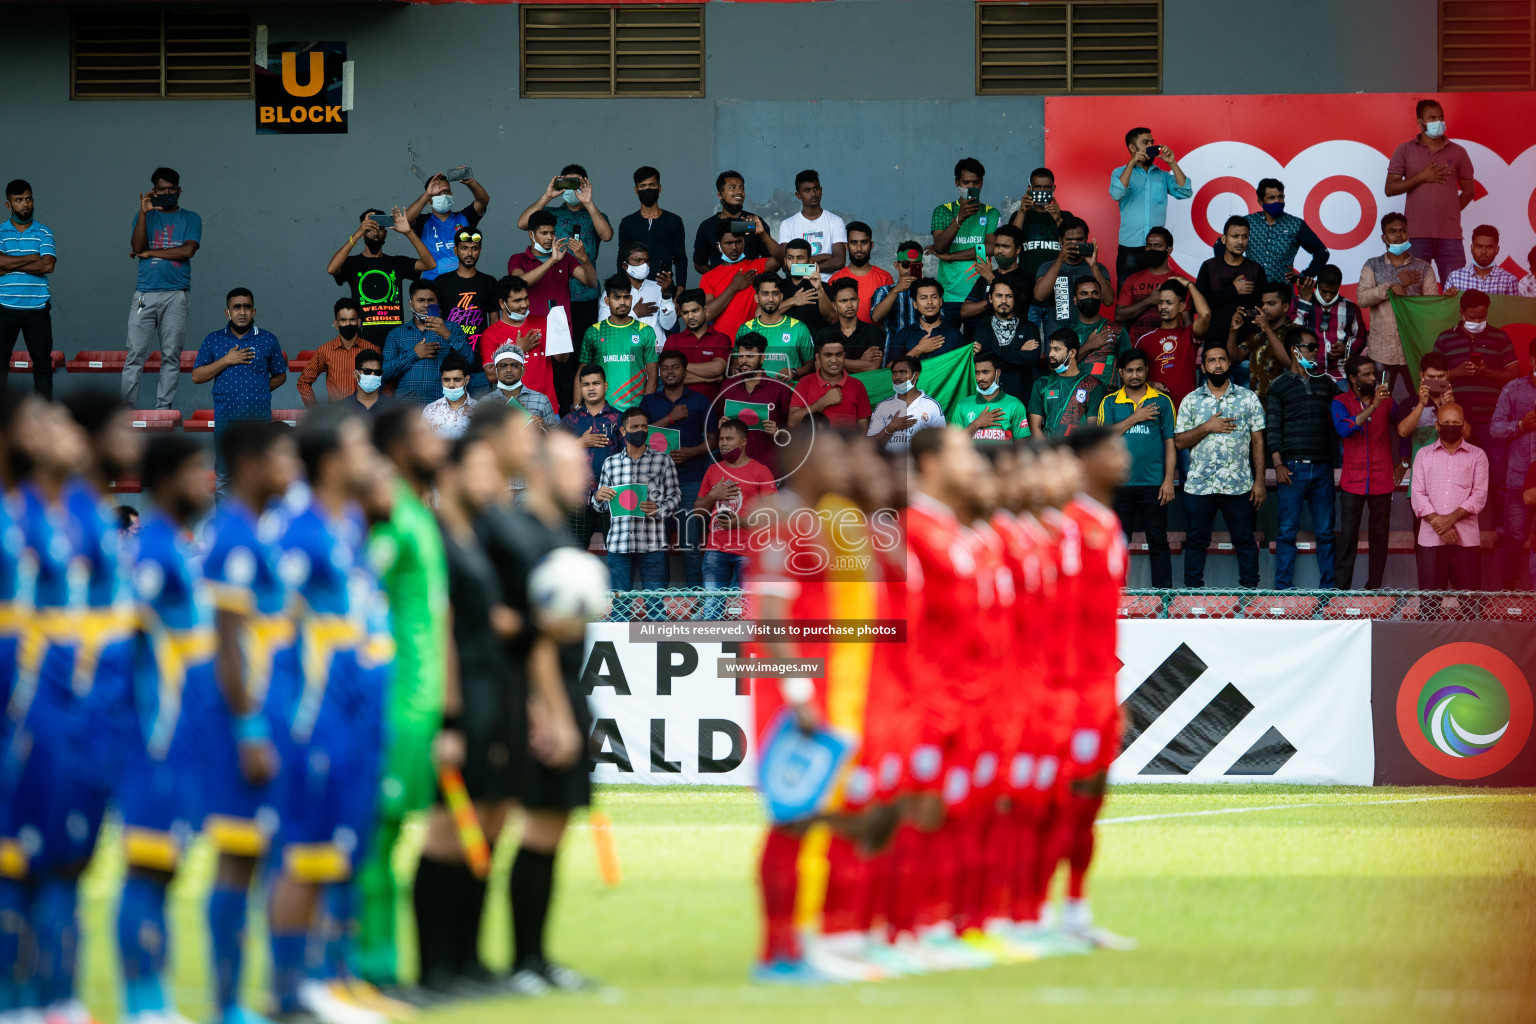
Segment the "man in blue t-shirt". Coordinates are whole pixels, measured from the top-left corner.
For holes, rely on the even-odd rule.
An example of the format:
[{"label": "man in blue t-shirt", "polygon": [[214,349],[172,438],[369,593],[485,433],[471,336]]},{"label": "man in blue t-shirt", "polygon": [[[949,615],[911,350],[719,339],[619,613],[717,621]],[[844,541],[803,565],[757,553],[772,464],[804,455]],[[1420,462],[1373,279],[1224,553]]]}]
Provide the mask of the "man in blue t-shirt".
[{"label": "man in blue t-shirt", "polygon": [[19,333],[24,336],[31,362],[35,391],[45,398],[52,398],[53,344],[48,277],[55,270],[56,256],[53,232],[34,220],[34,199],[30,183],[16,178],[5,186],[5,203],[10,217],[0,222],[0,346],[10,357]]},{"label": "man in blue t-shirt", "polygon": [[217,468],[217,492],[222,499],[227,483],[227,472],[219,441],[228,425],[238,421],[266,421],[271,419],[271,393],[285,382],[288,362],[275,336],[254,325],[255,308],[252,293],[246,288],[235,288],[228,293],[226,303],[227,326],[208,334],[199,347],[192,373],[193,384],[213,383],[215,449],[220,453]]},{"label": "man in blue t-shirt", "polygon": [[144,363],[158,338],[162,361],[154,407],[172,409],[178,385],[190,290],[190,260],[200,247],[201,219],[197,214],[179,207],[179,174],[173,168],[159,167],[151,174],[152,190],[140,195],[140,209],[132,222],[131,255],[138,261],[136,287],[128,319],[127,354],[122,377],[123,400],[137,408],[138,391]]},{"label": "man in blue t-shirt", "polygon": [[454,210],[451,184],[445,173],[439,172],[428,179],[422,195],[407,208],[406,215],[412,227],[436,261],[435,268],[421,271],[420,280],[429,281],[459,268],[455,250],[455,237],[459,228],[474,228],[484,215],[489,203],[489,195],[482,185],[471,176],[471,169],[462,165],[453,171],[466,175],[458,179],[473,195],[472,204],[458,211]]},{"label": "man in blue t-shirt", "polygon": [[661,352],[658,362],[659,387],[656,392],[644,396],[638,406],[646,412],[650,426],[675,430],[678,434],[678,447],[671,451],[683,500],[669,525],[669,533],[679,538],[682,549],[686,586],[703,587],[703,548],[706,517],[694,514],[693,506],[705,473],[711,463],[708,453],[717,445],[718,426],[709,420],[710,399],[686,386],[687,356],[678,349]]}]

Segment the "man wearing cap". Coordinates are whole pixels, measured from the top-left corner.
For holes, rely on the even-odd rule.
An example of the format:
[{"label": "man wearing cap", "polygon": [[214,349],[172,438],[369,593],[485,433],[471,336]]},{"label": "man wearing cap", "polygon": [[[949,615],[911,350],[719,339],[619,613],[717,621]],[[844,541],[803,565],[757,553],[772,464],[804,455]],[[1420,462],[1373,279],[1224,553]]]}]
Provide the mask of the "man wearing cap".
[{"label": "man wearing cap", "polygon": [[908,239],[898,245],[893,266],[897,276],[894,284],[885,285],[875,290],[871,298],[870,317],[873,322],[884,325],[888,337],[917,321],[918,315],[913,299],[912,285],[923,276],[923,251],[920,243]]},{"label": "man wearing cap", "polygon": [[549,398],[540,392],[524,386],[523,379],[526,357],[520,347],[512,342],[505,342],[494,351],[492,358],[496,393],[509,404],[517,404],[543,424],[546,430],[552,430],[558,427],[561,421]]}]

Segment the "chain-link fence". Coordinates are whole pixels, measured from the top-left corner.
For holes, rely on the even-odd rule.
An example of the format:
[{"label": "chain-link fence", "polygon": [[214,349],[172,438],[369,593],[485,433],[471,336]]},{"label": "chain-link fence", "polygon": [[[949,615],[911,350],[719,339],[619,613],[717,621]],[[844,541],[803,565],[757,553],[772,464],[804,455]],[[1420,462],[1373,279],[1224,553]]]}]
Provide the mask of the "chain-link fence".
[{"label": "chain-link fence", "polygon": [[[1202,589],[1198,590],[1130,590],[1121,595],[1120,617],[1140,619],[1233,618],[1275,620],[1343,620],[1536,621],[1536,592],[1493,592],[1380,590],[1372,591],[1302,590],[1275,591]],[[641,621],[731,620],[743,618],[744,596],[741,590],[678,588],[664,591],[615,591],[608,622]]]}]

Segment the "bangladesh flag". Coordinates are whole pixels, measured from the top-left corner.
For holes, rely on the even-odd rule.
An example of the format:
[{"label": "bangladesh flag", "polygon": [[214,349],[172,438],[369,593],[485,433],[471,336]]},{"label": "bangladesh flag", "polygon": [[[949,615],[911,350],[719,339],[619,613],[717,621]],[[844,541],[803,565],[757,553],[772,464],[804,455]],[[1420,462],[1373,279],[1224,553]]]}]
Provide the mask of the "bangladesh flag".
[{"label": "bangladesh flag", "polygon": [[[1393,294],[1391,300],[1414,389],[1418,387],[1418,365],[1423,356],[1434,349],[1436,338],[1445,331],[1455,327],[1460,319],[1459,295],[1401,297]],[[1530,341],[1536,334],[1536,299],[1513,296],[1492,295],[1487,322],[1509,334],[1522,368],[1527,374],[1531,370],[1528,353]]]},{"label": "bangladesh flag", "polygon": [[647,445],[651,450],[670,453],[680,449],[680,433],[677,429],[657,426],[648,427]]},{"label": "bangladesh flag", "polygon": [[642,517],[646,514],[640,508],[642,502],[648,500],[648,484],[631,484],[615,488],[615,494],[609,503],[611,517]]},{"label": "bangladesh flag", "polygon": [[734,400],[726,400],[724,410],[725,416],[739,419],[750,429],[769,430],[773,429],[771,413],[772,409],[771,403],[753,403]]},{"label": "bangladesh flag", "polygon": [[[934,399],[949,418],[959,400],[974,392],[975,386],[973,354],[970,345],[963,345],[951,353],[923,358],[918,383],[919,389]],[[872,407],[894,396],[889,369],[882,368],[853,374],[865,387]]]}]

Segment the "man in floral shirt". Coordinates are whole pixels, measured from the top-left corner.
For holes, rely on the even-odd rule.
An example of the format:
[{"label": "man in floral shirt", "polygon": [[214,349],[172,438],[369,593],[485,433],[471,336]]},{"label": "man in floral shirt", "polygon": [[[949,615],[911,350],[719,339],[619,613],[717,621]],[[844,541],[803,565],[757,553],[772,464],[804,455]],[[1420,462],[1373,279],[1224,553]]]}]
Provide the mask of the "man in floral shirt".
[{"label": "man in floral shirt", "polygon": [[1252,588],[1259,584],[1258,552],[1254,534],[1255,513],[1265,500],[1264,463],[1264,410],[1254,392],[1230,382],[1231,361],[1226,348],[1218,342],[1209,342],[1202,357],[1206,380],[1186,397],[1177,413],[1174,439],[1176,448],[1190,451],[1190,467],[1185,481],[1186,541],[1184,548],[1184,587],[1197,588],[1204,586],[1203,572],[1214,518],[1219,511],[1225,520],[1238,561],[1240,586]]}]

